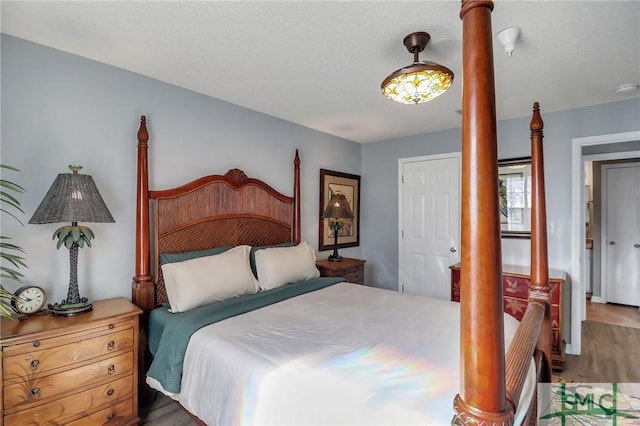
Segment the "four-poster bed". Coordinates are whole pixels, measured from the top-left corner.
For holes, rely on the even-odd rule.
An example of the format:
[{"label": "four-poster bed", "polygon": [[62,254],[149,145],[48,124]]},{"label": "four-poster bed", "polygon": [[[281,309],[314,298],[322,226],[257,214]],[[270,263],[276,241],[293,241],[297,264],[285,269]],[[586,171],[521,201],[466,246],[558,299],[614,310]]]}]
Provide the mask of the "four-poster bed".
[{"label": "four-poster bed", "polygon": [[[188,346],[178,354],[180,376],[166,380],[141,357],[140,371],[150,371],[148,382],[155,388],[171,395],[196,416],[215,419],[209,422],[331,422],[337,419],[349,423],[394,420],[395,424],[420,420],[441,423],[443,418],[456,424],[508,424],[535,421],[535,380],[549,381],[551,347],[542,148],[542,122],[536,102],[531,123],[533,183],[531,284],[528,308],[520,324],[502,313],[500,234],[498,212],[496,127],[492,52],[491,1],[462,1],[461,17],[463,22],[463,136],[461,305],[350,284],[319,284],[317,290],[303,290],[295,297],[252,310],[244,310],[210,326],[196,326]],[[222,247],[226,250],[240,246],[269,246],[271,251],[254,252],[258,282],[263,282],[267,255],[301,248],[300,199],[300,157],[295,152],[293,196],[284,195],[262,181],[250,178],[236,168],[223,175],[211,175],[170,190],[149,190],[147,154],[148,134],[144,115],[138,133],[138,153],[136,233],[136,268],[131,299],[146,312],[142,322],[142,354],[151,347],[156,360],[166,357],[162,349],[173,345],[161,340],[177,316],[160,307],[168,301],[167,291],[174,287],[165,285],[166,265],[161,258],[163,254],[188,253]],[[404,392],[400,385],[388,385],[397,376],[405,386],[412,375],[396,370],[423,361],[428,364],[431,356],[439,362],[459,361],[460,365],[423,368],[416,375],[420,381],[409,394],[424,393],[422,387],[443,383],[459,376],[460,384],[451,410],[452,393],[443,403],[432,393],[415,401],[397,401],[387,396]],[[418,330],[404,334],[406,312],[424,315],[426,311],[458,316],[454,323],[460,330],[460,342],[449,343],[456,330]],[[272,328],[292,344],[278,353],[259,354],[257,371],[236,361],[275,346]],[[332,401],[316,401],[297,411],[297,397],[316,397],[317,388],[327,385],[331,389],[323,395],[335,394]],[[351,400],[336,414],[329,415],[344,396],[338,389],[363,390],[360,400]],[[359,333],[371,328],[380,331],[381,341],[359,342]],[[305,341],[309,332],[325,338],[333,335],[328,354],[316,341]],[[205,374],[210,365],[197,360],[220,356],[214,360],[222,366],[213,376]],[[219,371],[238,370],[247,382],[244,387]],[[392,337],[372,325],[381,314]],[[395,355],[390,359],[370,356],[382,347]],[[159,332],[151,330],[150,318],[166,328]],[[298,380],[304,370],[317,386]],[[253,298],[263,293],[290,287],[286,285],[248,295]],[[310,313],[321,305],[331,310],[320,310],[319,320]],[[221,401],[211,403],[212,393],[225,394]],[[210,417],[205,405],[215,405],[215,417]],[[364,382],[373,377],[379,381],[366,388]],[[338,370],[326,370],[327,364],[340,364]],[[217,251],[206,254],[215,257],[229,252]],[[274,321],[288,322],[293,331]],[[287,395],[285,403],[272,395]],[[440,417],[420,417],[435,411]],[[185,313],[208,309],[208,304]],[[341,302],[350,307],[338,313]],[[227,413],[228,405],[240,413]],[[224,355],[221,347],[228,347],[229,355]],[[425,317],[421,325],[434,322]],[[303,275],[316,285],[313,276]],[[354,327],[356,338],[348,332]]]}]

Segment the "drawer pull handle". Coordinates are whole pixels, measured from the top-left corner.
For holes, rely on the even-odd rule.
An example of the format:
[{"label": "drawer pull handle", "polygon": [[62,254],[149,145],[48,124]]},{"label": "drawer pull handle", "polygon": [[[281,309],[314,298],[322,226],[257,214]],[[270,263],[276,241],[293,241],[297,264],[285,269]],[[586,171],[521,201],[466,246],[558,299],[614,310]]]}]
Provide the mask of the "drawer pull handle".
[{"label": "drawer pull handle", "polygon": [[115,348],[115,342],[113,341],[109,341],[107,345],[107,349],[111,351],[112,350]]},{"label": "drawer pull handle", "polygon": [[30,365],[32,370],[36,370],[39,366],[39,360],[35,359],[37,360],[33,360]]},{"label": "drawer pull handle", "polygon": [[108,367],[108,374],[112,375],[115,371],[115,364],[114,366],[113,364]]},{"label": "drawer pull handle", "polygon": [[115,418],[115,414],[112,412],[113,413],[109,413],[107,417],[108,422],[109,421]]},{"label": "drawer pull handle", "polygon": [[34,347],[38,347],[40,346],[40,342],[38,341],[34,341],[33,344]]},{"label": "drawer pull handle", "polygon": [[107,394],[108,396],[112,396],[114,394],[114,390],[115,389],[112,388],[108,389]]},{"label": "drawer pull handle", "polygon": [[115,325],[113,324],[109,324],[109,329],[114,329],[115,327]]},{"label": "drawer pull handle", "polygon": [[35,387],[31,389],[31,397],[34,399],[36,399],[40,397],[40,389],[37,387]]}]

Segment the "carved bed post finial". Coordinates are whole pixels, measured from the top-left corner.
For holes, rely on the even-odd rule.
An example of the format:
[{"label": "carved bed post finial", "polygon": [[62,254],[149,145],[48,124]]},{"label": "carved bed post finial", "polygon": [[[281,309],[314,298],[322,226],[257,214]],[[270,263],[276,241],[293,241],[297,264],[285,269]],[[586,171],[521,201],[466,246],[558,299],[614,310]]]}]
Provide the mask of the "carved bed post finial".
[{"label": "carved bed post finial", "polygon": [[533,111],[532,118],[530,124],[530,129],[532,133],[534,132],[538,132],[542,133],[543,127],[543,121],[540,114],[540,109],[539,104],[536,100],[533,105]]},{"label": "carved bed post finial", "polygon": [[142,114],[140,121],[140,125],[137,136],[139,144],[147,145],[148,143],[148,132],[146,126],[146,116]]},{"label": "carved bed post finial", "polygon": [[497,143],[494,72],[493,65],[493,38],[491,22],[492,1],[462,0],[460,16],[463,22],[463,86],[461,233],[461,357],[461,389],[454,401],[454,424],[513,424],[513,409],[506,399],[503,302],[501,272],[502,267],[500,230],[498,202]]},{"label": "carved bed post finial", "polygon": [[294,159],[294,208],[293,229],[293,233],[292,238],[295,243],[301,243],[301,207],[300,184],[300,164],[301,162],[298,149],[296,149]]}]

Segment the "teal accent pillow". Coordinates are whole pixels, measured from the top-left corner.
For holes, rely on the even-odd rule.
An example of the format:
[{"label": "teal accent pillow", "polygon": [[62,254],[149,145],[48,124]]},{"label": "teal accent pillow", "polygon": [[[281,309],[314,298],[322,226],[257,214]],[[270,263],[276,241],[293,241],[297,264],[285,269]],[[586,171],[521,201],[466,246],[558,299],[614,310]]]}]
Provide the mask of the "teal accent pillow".
[{"label": "teal accent pillow", "polygon": [[160,262],[162,265],[170,263],[180,262],[197,258],[202,257],[220,254],[229,250],[234,246],[221,246],[213,248],[196,251],[177,253],[164,253],[160,254]]},{"label": "teal accent pillow", "polygon": [[257,271],[255,259],[255,255],[256,251],[268,248],[281,247],[292,247],[298,245],[294,242],[286,242],[281,244],[262,246],[255,246],[251,248],[250,255],[250,266],[253,273],[257,280]]}]

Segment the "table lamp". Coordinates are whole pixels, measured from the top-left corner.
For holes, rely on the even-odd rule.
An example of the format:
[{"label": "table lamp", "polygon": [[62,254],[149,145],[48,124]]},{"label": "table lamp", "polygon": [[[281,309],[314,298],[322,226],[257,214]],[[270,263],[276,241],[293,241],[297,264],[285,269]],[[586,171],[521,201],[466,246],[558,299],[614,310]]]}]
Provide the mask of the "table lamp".
[{"label": "table lamp", "polygon": [[342,261],[343,257],[338,254],[338,233],[344,227],[343,219],[354,217],[353,213],[345,196],[337,190],[331,197],[323,213],[322,217],[329,220],[329,228],[333,230],[334,238],[334,251],[328,258],[329,261]]},{"label": "table lamp", "polygon": [[88,227],[78,225],[78,222],[94,222],[111,223],[115,222],[103,200],[91,176],[78,173],[82,168],[81,166],[68,166],[73,173],[58,174],[52,185],[30,220],[29,224],[42,224],[64,222],[71,222],[71,225],[61,227],[54,232],[53,239],[58,239],[57,246],[58,250],[63,244],[70,251],[70,280],[67,298],[49,307],[54,316],[72,316],[92,310],[92,303],[85,297],[80,297],[78,288],[77,271],[78,250],[86,245],[90,247],[94,234]]}]

